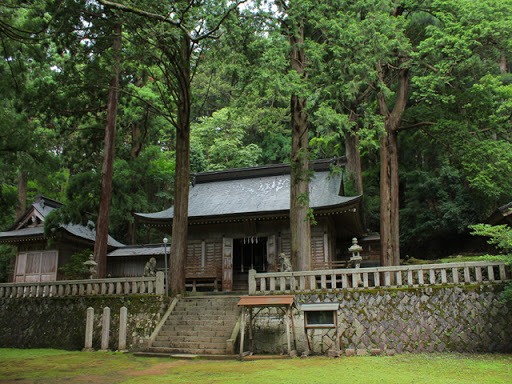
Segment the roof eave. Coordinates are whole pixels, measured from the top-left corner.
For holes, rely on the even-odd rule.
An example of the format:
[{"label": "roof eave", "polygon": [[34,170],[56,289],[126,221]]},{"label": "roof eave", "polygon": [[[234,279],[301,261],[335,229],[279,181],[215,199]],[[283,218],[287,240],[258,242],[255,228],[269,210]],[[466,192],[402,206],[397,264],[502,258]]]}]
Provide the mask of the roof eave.
[{"label": "roof eave", "polygon": [[[189,216],[189,225],[207,224],[225,222],[235,222],[261,220],[282,219],[288,219],[290,215],[290,209],[285,210],[233,213],[221,215],[199,216]],[[363,196],[359,195],[354,197],[350,200],[345,202],[327,206],[313,207],[313,214],[323,216],[335,214],[340,214],[352,209],[356,210],[360,210],[360,206]],[[157,226],[169,226],[172,224],[173,218],[159,218],[153,219],[142,216],[138,216],[141,223]]]}]

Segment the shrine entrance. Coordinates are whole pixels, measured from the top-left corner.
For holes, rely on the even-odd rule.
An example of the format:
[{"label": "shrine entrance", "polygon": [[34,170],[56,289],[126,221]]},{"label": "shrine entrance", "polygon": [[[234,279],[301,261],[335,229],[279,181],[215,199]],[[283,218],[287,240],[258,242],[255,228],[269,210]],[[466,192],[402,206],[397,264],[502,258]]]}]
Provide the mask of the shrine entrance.
[{"label": "shrine entrance", "polygon": [[246,237],[248,238],[234,239],[233,242],[233,290],[244,291],[248,290],[248,272],[250,269],[254,269],[258,272],[266,272],[267,268],[267,237]]}]

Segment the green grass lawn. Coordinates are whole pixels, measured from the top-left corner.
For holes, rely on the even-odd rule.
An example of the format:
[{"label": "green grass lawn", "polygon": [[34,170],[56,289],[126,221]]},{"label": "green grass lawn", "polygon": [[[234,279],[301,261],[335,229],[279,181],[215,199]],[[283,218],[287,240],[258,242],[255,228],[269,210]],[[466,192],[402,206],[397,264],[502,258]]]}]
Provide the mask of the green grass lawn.
[{"label": "green grass lawn", "polygon": [[436,384],[451,383],[455,384],[472,383],[485,384],[512,383],[512,355],[429,354],[368,357],[356,357],[332,359],[321,357],[248,361],[241,362],[237,361],[183,360],[163,358],[144,358],[126,354],[94,352],[72,352],[56,350],[34,350],[0,349],[0,383],[197,383],[349,383],[353,384],[392,383],[429,383]]}]

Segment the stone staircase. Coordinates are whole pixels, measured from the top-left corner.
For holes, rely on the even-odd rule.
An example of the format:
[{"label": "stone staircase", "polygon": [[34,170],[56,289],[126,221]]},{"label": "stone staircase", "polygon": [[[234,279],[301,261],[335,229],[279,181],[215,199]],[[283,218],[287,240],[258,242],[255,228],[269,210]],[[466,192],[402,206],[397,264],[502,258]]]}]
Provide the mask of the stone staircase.
[{"label": "stone staircase", "polygon": [[240,296],[203,296],[199,297],[186,297],[179,300],[147,352],[157,354],[224,355],[228,354],[227,343],[239,318],[240,310],[237,306]]}]

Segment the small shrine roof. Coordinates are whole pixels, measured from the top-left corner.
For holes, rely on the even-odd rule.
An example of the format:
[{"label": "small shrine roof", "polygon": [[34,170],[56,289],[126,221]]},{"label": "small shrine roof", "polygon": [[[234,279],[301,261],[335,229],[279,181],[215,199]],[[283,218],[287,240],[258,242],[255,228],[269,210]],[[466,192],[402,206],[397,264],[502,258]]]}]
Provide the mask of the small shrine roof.
[{"label": "small shrine roof", "polygon": [[276,307],[291,306],[294,301],[295,295],[271,295],[267,296],[242,296],[240,300],[237,305],[240,306],[267,307]]}]

